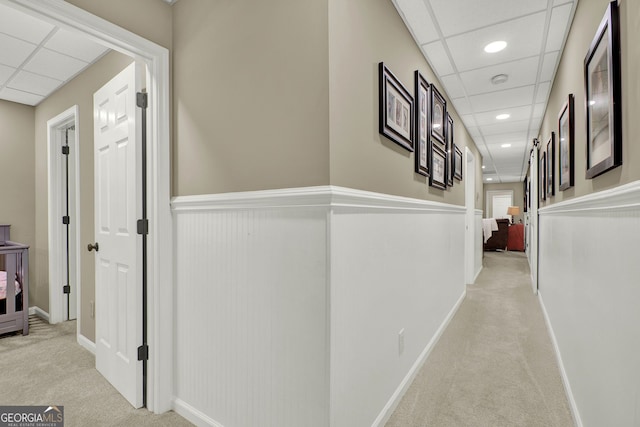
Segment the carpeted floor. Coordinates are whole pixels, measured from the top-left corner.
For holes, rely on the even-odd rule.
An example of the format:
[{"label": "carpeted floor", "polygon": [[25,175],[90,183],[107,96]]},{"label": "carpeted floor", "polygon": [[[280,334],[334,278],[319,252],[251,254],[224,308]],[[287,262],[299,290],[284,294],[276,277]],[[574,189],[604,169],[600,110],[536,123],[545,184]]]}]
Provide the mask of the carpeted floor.
[{"label": "carpeted floor", "polygon": [[528,263],[525,254],[517,252],[486,252],[484,260],[484,268],[475,284],[467,287],[467,296],[387,424],[386,427],[480,427],[519,426],[570,427],[574,425],[550,339],[537,298],[532,292]]},{"label": "carpeted floor", "polygon": [[76,321],[71,321],[56,325],[49,325],[33,315],[30,319],[30,335],[15,334],[0,336],[0,405],[64,405],[65,426],[190,426],[193,425],[174,412],[156,415],[144,409],[135,410],[96,370],[94,356],[76,343]]}]

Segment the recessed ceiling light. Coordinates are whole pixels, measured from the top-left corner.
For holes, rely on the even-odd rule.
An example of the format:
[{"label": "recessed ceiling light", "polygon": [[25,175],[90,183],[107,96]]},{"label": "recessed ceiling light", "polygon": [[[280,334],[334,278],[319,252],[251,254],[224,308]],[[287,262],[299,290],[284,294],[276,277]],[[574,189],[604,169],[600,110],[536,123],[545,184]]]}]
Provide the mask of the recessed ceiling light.
[{"label": "recessed ceiling light", "polygon": [[590,107],[591,106],[596,104],[596,101],[594,100],[590,100],[589,103]]},{"label": "recessed ceiling light", "polygon": [[440,128],[441,125],[439,124],[435,124],[434,123],[433,128],[436,129]]},{"label": "recessed ceiling light", "polygon": [[490,181],[494,180],[492,179],[494,178],[488,178],[485,180]]},{"label": "recessed ceiling light", "polygon": [[485,169],[485,165],[482,165],[482,169]]},{"label": "recessed ceiling light", "polygon": [[502,144],[501,147],[503,148],[507,148],[511,147],[511,144],[507,143],[506,144]]},{"label": "recessed ceiling light", "polygon": [[502,84],[508,81],[508,75],[504,74],[500,74],[493,76],[491,79],[492,84],[496,85],[501,84]]},{"label": "recessed ceiling light", "polygon": [[505,114],[500,114],[496,116],[496,119],[500,120],[504,120],[509,118],[510,116],[510,114],[504,113]]},{"label": "recessed ceiling light", "polygon": [[503,41],[494,41],[485,46],[484,50],[488,53],[495,53],[500,51],[506,48],[507,44],[507,42]]}]

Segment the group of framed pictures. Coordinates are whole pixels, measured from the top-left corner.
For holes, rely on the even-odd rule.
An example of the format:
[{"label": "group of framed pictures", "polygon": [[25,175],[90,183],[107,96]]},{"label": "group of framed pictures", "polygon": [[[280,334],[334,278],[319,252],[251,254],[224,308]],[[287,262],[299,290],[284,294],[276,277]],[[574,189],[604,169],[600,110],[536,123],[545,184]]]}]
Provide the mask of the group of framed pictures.
[{"label": "group of framed pictures", "polygon": [[429,185],[443,190],[454,185],[454,179],[462,181],[462,151],[454,144],[453,120],[446,110],[446,101],[436,87],[428,82],[419,71],[415,71],[415,92],[413,96],[383,62],[379,62],[379,132],[402,147],[415,153],[415,172],[429,178]]},{"label": "group of framed pictures", "polygon": [[[619,12],[616,0],[609,4],[584,61],[587,145],[586,150],[586,179],[592,179],[622,164],[621,85]],[[574,135],[575,127],[574,96],[570,93],[558,116],[558,190],[563,191],[575,186],[575,146]],[[540,194],[542,201],[555,194],[554,175],[556,158],[555,151],[555,136],[552,131],[550,138],[542,149],[540,157]]]}]

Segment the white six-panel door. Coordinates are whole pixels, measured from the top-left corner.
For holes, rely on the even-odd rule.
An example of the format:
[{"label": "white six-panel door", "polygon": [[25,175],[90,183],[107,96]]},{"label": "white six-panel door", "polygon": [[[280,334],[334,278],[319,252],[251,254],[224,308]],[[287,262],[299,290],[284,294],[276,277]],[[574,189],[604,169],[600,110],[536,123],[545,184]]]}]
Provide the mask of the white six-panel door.
[{"label": "white six-panel door", "polygon": [[138,90],[136,64],[134,62],[94,94],[95,240],[100,247],[95,253],[96,273],[96,368],[135,408],[142,407],[142,362],[137,361],[137,349],[142,343],[142,294],[140,265],[141,259],[141,238],[137,235],[136,222],[140,215],[140,173],[139,169],[140,149],[136,142],[140,123],[139,110],[136,106],[136,94]]}]

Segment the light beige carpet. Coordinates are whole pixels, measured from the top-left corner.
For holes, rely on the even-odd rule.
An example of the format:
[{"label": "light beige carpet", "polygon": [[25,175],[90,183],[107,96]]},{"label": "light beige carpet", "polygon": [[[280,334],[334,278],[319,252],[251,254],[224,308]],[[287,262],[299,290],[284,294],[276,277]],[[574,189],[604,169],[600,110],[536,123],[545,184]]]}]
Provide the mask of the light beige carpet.
[{"label": "light beige carpet", "polygon": [[486,252],[484,260],[484,268],[475,284],[467,287],[467,296],[387,424],[387,427],[485,427],[513,426],[569,427],[574,425],[550,339],[539,303],[531,288],[528,263],[525,254],[518,252]]},{"label": "light beige carpet", "polygon": [[64,405],[65,427],[104,426],[190,426],[193,425],[174,412],[156,415],[144,409],[135,410],[96,370],[94,356],[76,343],[76,322],[72,321],[50,326],[33,315],[30,319],[30,333],[27,337],[20,334],[0,336],[0,405]]}]

